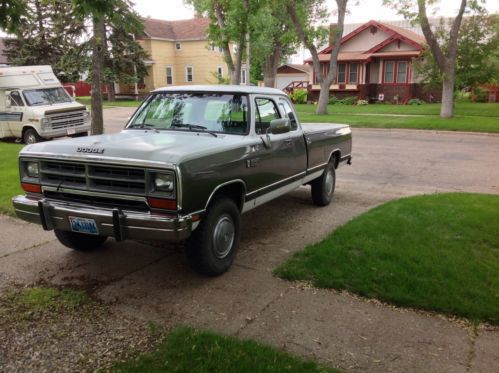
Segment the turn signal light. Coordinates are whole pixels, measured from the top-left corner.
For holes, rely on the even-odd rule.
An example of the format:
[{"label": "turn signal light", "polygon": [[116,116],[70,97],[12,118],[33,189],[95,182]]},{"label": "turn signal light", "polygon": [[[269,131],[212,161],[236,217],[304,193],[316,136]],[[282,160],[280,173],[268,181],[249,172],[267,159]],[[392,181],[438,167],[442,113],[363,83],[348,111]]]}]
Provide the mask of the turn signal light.
[{"label": "turn signal light", "polygon": [[37,184],[25,183],[21,183],[21,185],[22,189],[26,192],[32,193],[36,193],[41,194],[42,192],[42,190],[41,185]]},{"label": "turn signal light", "polygon": [[155,198],[149,197],[147,198],[149,206],[155,208],[171,210],[176,210],[177,208],[177,204],[176,200],[169,199]]}]

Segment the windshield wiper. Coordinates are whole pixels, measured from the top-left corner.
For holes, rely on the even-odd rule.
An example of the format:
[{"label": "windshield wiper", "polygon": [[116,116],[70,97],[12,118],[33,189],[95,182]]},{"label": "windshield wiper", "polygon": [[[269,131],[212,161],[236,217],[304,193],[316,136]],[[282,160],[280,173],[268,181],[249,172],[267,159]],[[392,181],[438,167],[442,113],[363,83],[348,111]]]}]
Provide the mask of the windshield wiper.
[{"label": "windshield wiper", "polygon": [[139,129],[148,128],[153,128],[156,127],[152,124],[143,123],[139,124],[137,123],[135,123],[126,128],[141,128]]},{"label": "windshield wiper", "polygon": [[215,137],[218,137],[217,134],[210,130],[207,129],[209,128],[199,125],[187,124],[179,123],[172,123],[171,127],[176,127],[187,128],[192,131],[193,130],[200,130],[208,133]]}]

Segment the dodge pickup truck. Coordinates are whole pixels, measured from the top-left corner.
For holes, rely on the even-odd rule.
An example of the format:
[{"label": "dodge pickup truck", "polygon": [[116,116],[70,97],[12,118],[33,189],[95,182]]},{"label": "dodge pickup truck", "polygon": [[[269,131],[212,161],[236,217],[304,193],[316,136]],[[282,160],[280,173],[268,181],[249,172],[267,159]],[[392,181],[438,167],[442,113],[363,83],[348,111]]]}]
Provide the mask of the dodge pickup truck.
[{"label": "dodge pickup truck", "polygon": [[41,225],[46,230],[52,230],[63,245],[76,250],[84,251],[98,248],[111,236],[118,242],[126,239],[184,241],[186,255],[193,268],[204,275],[220,275],[231,267],[239,245],[241,214],[306,184],[311,185],[311,198],[316,205],[325,206],[331,202],[335,187],[335,171],[340,165],[351,162],[352,135],[349,126],[332,124],[301,124],[289,99],[283,92],[276,89],[244,86],[190,86],[162,88],[152,92],[139,107],[120,133],[54,141],[29,145],[22,149],[19,158],[20,182],[26,194],[12,198],[18,218]]}]

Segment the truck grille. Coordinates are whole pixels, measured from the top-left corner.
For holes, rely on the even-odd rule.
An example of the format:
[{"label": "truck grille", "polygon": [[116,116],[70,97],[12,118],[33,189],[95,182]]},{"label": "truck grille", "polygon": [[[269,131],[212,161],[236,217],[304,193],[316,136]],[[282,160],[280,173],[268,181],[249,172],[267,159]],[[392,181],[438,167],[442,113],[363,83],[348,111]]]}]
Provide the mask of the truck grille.
[{"label": "truck grille", "polygon": [[73,188],[93,191],[145,195],[146,191],[145,169],[116,166],[84,164],[68,162],[50,161],[42,161],[40,171],[41,184],[45,185],[68,188]]},{"label": "truck grille", "polygon": [[73,127],[83,125],[85,122],[85,110],[81,111],[56,114],[49,115],[51,125],[52,129],[59,129]]}]

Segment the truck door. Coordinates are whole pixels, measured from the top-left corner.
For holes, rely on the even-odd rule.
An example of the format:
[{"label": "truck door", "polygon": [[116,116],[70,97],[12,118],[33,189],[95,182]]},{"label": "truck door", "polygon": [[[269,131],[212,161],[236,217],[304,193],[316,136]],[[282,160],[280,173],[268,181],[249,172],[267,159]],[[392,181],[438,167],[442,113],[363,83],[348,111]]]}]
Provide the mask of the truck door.
[{"label": "truck door", "polygon": [[307,150],[304,137],[301,129],[295,112],[289,100],[283,97],[279,97],[279,107],[284,117],[289,119],[290,123],[291,130],[288,134],[288,140],[292,142],[291,148],[293,152],[293,173],[295,174],[300,172],[306,170],[307,166]]},{"label": "truck door", "polygon": [[[262,144],[247,162],[247,167],[251,168],[250,176],[247,180],[247,187],[249,192],[254,192],[258,195],[269,193],[298,179],[307,167],[302,157],[296,158],[298,152],[294,145],[291,132],[280,134],[272,134],[268,133],[270,140],[270,144],[268,148]],[[277,97],[262,97],[254,98],[255,116],[255,131],[257,136],[266,136],[272,120],[283,117],[278,108]]]},{"label": "truck door", "polygon": [[25,105],[23,100],[19,91],[12,91],[9,95],[8,100],[10,103],[10,107],[7,108],[7,118],[8,127],[12,136],[17,137],[22,137],[22,127],[25,111]]}]

